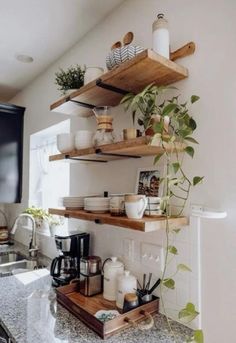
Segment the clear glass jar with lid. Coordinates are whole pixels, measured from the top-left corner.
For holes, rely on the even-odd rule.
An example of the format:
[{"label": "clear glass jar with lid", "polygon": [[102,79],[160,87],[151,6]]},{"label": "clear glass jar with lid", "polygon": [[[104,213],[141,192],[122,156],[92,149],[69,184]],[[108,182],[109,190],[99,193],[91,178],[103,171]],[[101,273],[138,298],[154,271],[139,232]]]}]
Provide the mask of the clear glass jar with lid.
[{"label": "clear glass jar with lid", "polygon": [[113,301],[117,300],[116,299],[117,289],[117,279],[119,275],[123,274],[124,270],[124,264],[120,261],[119,261],[117,257],[113,257],[106,259],[103,264],[104,282],[104,288],[103,297],[108,300]]}]

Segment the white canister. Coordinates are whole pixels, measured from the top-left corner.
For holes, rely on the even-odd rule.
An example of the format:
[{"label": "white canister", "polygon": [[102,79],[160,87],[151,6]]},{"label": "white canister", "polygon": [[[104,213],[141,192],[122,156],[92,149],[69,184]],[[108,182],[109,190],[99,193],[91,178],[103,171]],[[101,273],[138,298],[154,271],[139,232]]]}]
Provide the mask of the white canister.
[{"label": "white canister", "polygon": [[158,14],[157,17],[152,26],[153,49],[155,52],[169,59],[170,52],[169,45],[170,47],[170,42],[168,26],[168,21],[165,19],[163,14]]},{"label": "white canister", "polygon": [[85,85],[90,82],[98,78],[102,75],[103,75],[104,71],[104,69],[100,67],[86,67],[86,69],[84,77],[84,85]]},{"label": "white canister", "polygon": [[136,293],[137,285],[137,281],[136,277],[130,274],[130,271],[127,270],[126,269],[122,275],[118,277],[117,286],[116,306],[121,309],[123,309],[124,300],[125,294],[130,293]]},{"label": "white canister", "polygon": [[113,301],[117,300],[116,299],[117,289],[117,277],[122,274],[123,274],[124,270],[124,264],[120,261],[118,261],[117,257],[112,257],[109,259],[105,260],[104,265],[103,263],[104,282],[104,286],[103,297],[108,300]]}]

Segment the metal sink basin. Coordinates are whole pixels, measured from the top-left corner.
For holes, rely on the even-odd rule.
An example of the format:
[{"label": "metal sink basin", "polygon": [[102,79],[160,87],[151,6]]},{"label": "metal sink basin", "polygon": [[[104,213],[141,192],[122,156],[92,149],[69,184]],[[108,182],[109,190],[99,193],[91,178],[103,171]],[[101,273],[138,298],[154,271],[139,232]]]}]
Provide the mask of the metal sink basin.
[{"label": "metal sink basin", "polygon": [[5,253],[0,253],[0,277],[9,276],[13,275],[14,273],[21,272],[26,271],[24,272],[31,271],[37,269],[38,265],[36,260],[27,260],[26,257],[17,252],[9,252]]},{"label": "metal sink basin", "polygon": [[18,252],[0,252],[0,265],[11,262],[19,261],[27,258]]}]

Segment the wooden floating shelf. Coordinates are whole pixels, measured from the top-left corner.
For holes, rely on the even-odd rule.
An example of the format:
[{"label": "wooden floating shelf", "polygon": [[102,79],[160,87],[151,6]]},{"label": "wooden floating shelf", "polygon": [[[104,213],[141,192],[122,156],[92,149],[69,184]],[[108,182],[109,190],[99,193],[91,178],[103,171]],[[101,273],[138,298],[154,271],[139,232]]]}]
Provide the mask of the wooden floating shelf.
[{"label": "wooden floating shelf", "polygon": [[[50,208],[49,211],[50,214],[80,219],[88,221],[92,221],[101,224],[107,224],[134,230],[144,232],[148,232],[157,231],[165,227],[166,219],[164,216],[155,218],[145,217],[138,220],[130,219],[125,216],[119,217],[113,216],[109,213],[102,214],[90,213],[83,210],[74,210],[58,209]],[[188,224],[188,219],[185,217],[171,217],[169,220],[169,225],[171,229],[171,227],[184,226]]]},{"label": "wooden floating shelf", "polygon": [[[163,152],[163,148],[158,145],[151,145],[150,143],[152,138],[148,136],[143,136],[129,140],[118,142],[112,144],[104,145],[99,147],[100,153],[96,153],[96,148],[92,147],[86,149],[74,150],[70,153],[53,155],[49,157],[49,161],[56,161],[77,158],[86,159],[89,161],[109,161],[127,158],[128,157],[134,157],[152,156],[157,155]],[[185,146],[181,143],[169,144],[165,143],[168,151],[175,150],[175,148],[179,151],[183,150]],[[107,154],[109,155],[102,155],[102,153]]]},{"label": "wooden floating shelf", "polygon": [[[188,70],[184,67],[160,55],[149,49],[147,49],[128,61],[116,68],[103,74],[100,79],[103,84],[118,88],[127,92],[132,92],[137,93],[150,83],[154,83],[158,85],[168,85],[188,77]],[[91,108],[94,106],[117,106],[124,95],[113,90],[101,88],[97,84],[97,80],[95,80],[75,91],[68,96],[65,96],[51,105],[50,108],[51,111],[70,115],[78,115],[83,117],[87,117],[93,115]],[[72,101],[78,101],[93,106],[90,108],[83,107]]]}]

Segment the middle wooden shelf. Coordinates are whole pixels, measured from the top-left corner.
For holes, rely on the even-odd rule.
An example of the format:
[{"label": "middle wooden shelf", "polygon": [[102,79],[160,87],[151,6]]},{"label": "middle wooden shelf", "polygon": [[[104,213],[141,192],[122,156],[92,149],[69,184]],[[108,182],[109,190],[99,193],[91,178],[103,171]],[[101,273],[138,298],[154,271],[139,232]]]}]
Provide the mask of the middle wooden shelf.
[{"label": "middle wooden shelf", "polygon": [[[87,212],[83,210],[72,210],[49,208],[49,214],[63,216],[70,218],[75,218],[88,221],[93,221],[98,224],[107,224],[143,232],[148,232],[157,231],[165,227],[166,223],[166,216],[154,217],[147,217],[145,216],[141,219],[130,219],[125,216],[113,216],[109,213],[95,213]],[[183,226],[188,225],[188,220],[185,216],[177,217],[172,216],[168,219],[170,230],[172,227]]]},{"label": "middle wooden shelf", "polygon": [[[144,136],[136,138],[100,146],[77,150],[73,150],[72,152],[68,153],[53,155],[49,157],[49,161],[70,160],[103,162],[127,158],[139,158],[145,156],[153,156],[161,154],[164,150],[162,146],[156,145],[151,144],[152,137],[148,136]],[[181,143],[176,142],[173,144],[169,144],[165,143],[165,145],[169,151],[176,149],[181,152],[185,147],[185,145]]]}]

